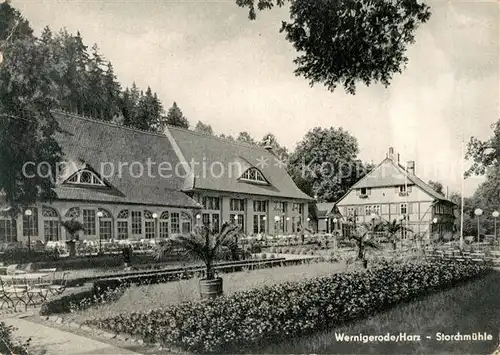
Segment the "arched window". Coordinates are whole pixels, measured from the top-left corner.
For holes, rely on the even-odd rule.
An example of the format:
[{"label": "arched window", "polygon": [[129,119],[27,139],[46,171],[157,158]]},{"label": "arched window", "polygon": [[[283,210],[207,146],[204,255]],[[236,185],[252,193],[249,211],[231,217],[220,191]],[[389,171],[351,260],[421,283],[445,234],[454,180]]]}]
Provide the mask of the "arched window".
[{"label": "arched window", "polygon": [[75,207],[71,208],[66,212],[65,217],[73,219],[75,219],[79,218],[80,214],[80,208],[78,207]]},{"label": "arched window", "polygon": [[106,186],[102,180],[93,172],[89,170],[80,170],[68,178],[65,182],[67,184],[90,185],[99,186]]},{"label": "arched window", "polygon": [[142,212],[140,211],[131,211],[131,234],[135,236],[142,236]]},{"label": "arched window", "polygon": [[99,218],[99,228],[100,238],[105,239],[112,239],[112,224],[113,226],[112,220],[112,216],[110,212],[104,209],[100,208],[97,211],[102,213],[102,217]]},{"label": "arched window", "polygon": [[0,243],[8,243],[17,242],[17,224],[16,219],[11,216],[5,212],[0,212]]},{"label": "arched window", "polygon": [[58,241],[60,234],[59,229],[60,231],[59,215],[57,211],[53,208],[47,206],[43,206],[42,209],[43,224],[44,230],[44,239],[47,243],[47,241]]},{"label": "arched window", "polygon": [[182,212],[181,215],[181,222],[182,232],[183,234],[187,234],[191,232],[191,228],[192,220],[191,216],[187,213],[186,212]]},{"label": "arched window", "polygon": [[118,213],[117,218],[117,239],[128,239],[129,232],[128,230],[129,220],[128,222],[129,216],[129,210],[122,210]]},{"label": "arched window", "polygon": [[[38,236],[38,208],[34,207],[29,207],[23,210],[23,236],[27,236],[30,235],[31,237],[36,236]],[[31,210],[31,215],[29,216],[24,213],[24,212],[28,210]]]},{"label": "arched window", "polygon": [[145,227],[145,238],[148,239],[155,239],[155,221],[153,217],[153,213],[147,210],[144,211]]},{"label": "arched window", "polygon": [[262,173],[257,169],[257,168],[253,167],[245,171],[240,178],[240,180],[241,180],[263,184],[268,184],[268,182],[264,177]]},{"label": "arched window", "polygon": [[169,222],[169,212],[167,211],[165,211],[161,213],[159,220],[159,237],[162,238],[168,238],[169,234],[169,228],[168,230]]}]

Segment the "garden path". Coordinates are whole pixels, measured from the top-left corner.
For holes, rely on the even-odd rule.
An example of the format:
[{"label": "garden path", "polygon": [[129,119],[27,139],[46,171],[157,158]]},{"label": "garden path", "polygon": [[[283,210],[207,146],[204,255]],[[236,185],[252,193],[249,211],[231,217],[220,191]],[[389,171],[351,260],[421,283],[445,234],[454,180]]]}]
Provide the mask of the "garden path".
[{"label": "garden path", "polygon": [[31,337],[30,354],[37,355],[45,354],[50,355],[63,354],[67,355],[116,354],[130,355],[139,353],[116,347],[115,346],[59,329],[32,322],[18,317],[12,316],[13,317],[1,319],[7,324],[17,328],[14,334],[17,340],[22,341]]}]

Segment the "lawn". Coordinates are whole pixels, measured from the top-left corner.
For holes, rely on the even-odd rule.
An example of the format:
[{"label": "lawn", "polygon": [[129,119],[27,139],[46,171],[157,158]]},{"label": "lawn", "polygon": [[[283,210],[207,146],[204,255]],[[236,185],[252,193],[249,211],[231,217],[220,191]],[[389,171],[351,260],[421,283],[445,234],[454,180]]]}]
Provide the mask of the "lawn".
[{"label": "lawn", "polygon": [[[417,301],[400,305],[388,311],[377,314],[369,318],[311,336],[292,339],[253,349],[252,353],[281,354],[285,353],[346,354],[482,354],[492,354],[499,342],[500,322],[500,272],[494,272],[481,279],[429,296]],[[422,340],[411,343],[395,342],[366,343],[358,342],[347,343],[336,340],[336,335],[342,334],[351,335],[384,335],[388,333],[396,335],[402,333],[420,335]],[[475,332],[488,333],[493,336],[493,341],[456,341],[440,342],[435,339],[438,332],[449,334],[469,334]],[[429,340],[425,336],[429,336],[433,339]]]},{"label": "lawn", "polygon": [[[199,287],[197,278],[147,286],[134,286],[127,288],[121,297],[115,302],[93,307],[89,309],[66,315],[64,316],[80,322],[97,317],[105,317],[124,312],[148,310],[165,306],[199,299]],[[295,266],[279,267],[223,274],[224,284],[224,294],[231,294],[235,292],[288,281],[294,281],[346,271],[345,263],[315,263]],[[354,270],[354,266],[350,266],[348,270]]]}]

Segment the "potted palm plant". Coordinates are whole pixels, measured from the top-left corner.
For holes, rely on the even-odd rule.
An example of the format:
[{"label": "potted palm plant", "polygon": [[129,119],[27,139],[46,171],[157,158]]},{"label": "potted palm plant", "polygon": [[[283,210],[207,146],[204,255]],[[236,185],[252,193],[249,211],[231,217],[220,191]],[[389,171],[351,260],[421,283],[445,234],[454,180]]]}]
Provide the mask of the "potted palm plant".
[{"label": "potted palm plant", "polygon": [[401,220],[399,221],[395,219],[391,222],[386,222],[386,223],[383,229],[387,236],[387,240],[392,244],[394,250],[398,249],[397,248],[397,243],[400,239],[401,233],[404,232],[412,232],[412,230],[404,225]]},{"label": "potted palm plant", "polygon": [[366,253],[368,250],[379,249],[380,247],[378,243],[374,240],[374,236],[376,232],[380,232],[384,227],[382,223],[376,222],[375,221],[371,223],[366,222],[356,227],[356,228],[347,238],[351,240],[355,243],[358,252],[356,260],[362,262],[364,268],[368,268],[368,261],[366,257]]},{"label": "potted palm plant", "polygon": [[69,221],[65,221],[61,222],[61,225],[65,228],[71,238],[66,241],[66,243],[69,249],[69,253],[70,257],[72,257],[76,255],[76,241],[79,240],[78,233],[80,231],[84,229],[82,223],[79,222],[75,220],[71,220]]},{"label": "potted palm plant", "polygon": [[223,281],[221,277],[216,277],[214,266],[214,262],[222,258],[224,254],[224,249],[228,250],[233,255],[237,249],[236,237],[240,234],[240,227],[234,224],[224,223],[219,232],[216,230],[207,226],[203,226],[195,228],[194,232],[187,236],[179,236],[173,240],[173,247],[183,249],[189,256],[202,261],[205,265],[205,277],[200,280],[200,293],[202,298],[213,298],[222,295],[223,291]]}]

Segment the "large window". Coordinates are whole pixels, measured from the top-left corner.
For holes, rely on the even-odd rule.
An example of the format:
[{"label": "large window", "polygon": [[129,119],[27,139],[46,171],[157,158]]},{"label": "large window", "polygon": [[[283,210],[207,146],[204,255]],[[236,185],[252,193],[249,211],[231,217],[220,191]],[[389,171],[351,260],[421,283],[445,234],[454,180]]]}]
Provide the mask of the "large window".
[{"label": "large window", "polygon": [[204,207],[205,210],[220,210],[220,198],[216,197],[207,196],[203,196],[202,199],[202,203]]},{"label": "large window", "polygon": [[299,203],[293,203],[292,206],[292,211],[295,212],[299,212],[297,213],[302,214],[303,209],[303,205]]},{"label": "large window", "polygon": [[255,234],[257,234],[262,233],[260,234],[266,233],[266,217],[263,215],[254,215],[253,218],[253,233]]},{"label": "large window", "polygon": [[302,224],[302,217],[300,216],[293,216],[292,219],[292,233],[296,233],[300,231]]},{"label": "large window", "polygon": [[86,235],[92,236],[96,235],[96,211],[92,209],[83,209],[82,213],[83,219],[83,225],[84,231],[83,229],[84,235]]},{"label": "large window", "polygon": [[59,216],[56,210],[52,208],[48,207],[43,207],[42,212],[44,228],[44,237],[45,241],[59,241]]},{"label": "large window", "polygon": [[172,234],[179,234],[180,232],[180,220],[179,213],[173,212],[175,213],[171,213],[170,218],[171,216],[171,230]]},{"label": "large window", "polygon": [[220,228],[220,218],[219,214],[212,214],[212,225],[211,227],[217,232],[219,232]]},{"label": "large window", "polygon": [[118,213],[117,218],[117,238],[120,240],[128,239],[129,232],[128,230],[129,224],[128,220],[129,216],[129,210],[122,210]]},{"label": "large window", "polygon": [[192,221],[191,217],[188,213],[184,212],[182,212],[181,215],[181,220],[182,226],[181,224],[182,232],[183,234],[187,234],[191,233],[191,227]]},{"label": "large window", "polygon": [[169,212],[167,211],[165,211],[161,213],[159,223],[159,237],[164,239],[167,238],[168,238],[169,234],[169,227],[168,229],[169,221]]},{"label": "large window", "polygon": [[5,214],[0,214],[0,242],[4,243],[17,242],[17,225],[16,220],[12,218],[9,215]]},{"label": "large window", "polygon": [[274,206],[273,210],[276,212],[286,213],[287,211],[286,204],[287,206],[286,202],[274,202]]},{"label": "large window", "polygon": [[257,201],[253,201],[253,208],[254,212],[267,212],[267,201],[263,201],[255,200]]},{"label": "large window", "polygon": [[202,223],[203,225],[208,227],[209,226],[211,222],[210,221],[210,214],[208,213],[203,213],[202,216]]},{"label": "large window", "polygon": [[230,202],[230,210],[233,211],[245,211],[245,200],[243,199],[231,199]]},{"label": "large window", "polygon": [[38,236],[38,210],[39,209],[30,207],[31,208],[27,208],[32,211],[32,215],[31,216],[27,216],[27,215],[23,213],[23,236],[28,236],[28,234],[31,236]]},{"label": "large window", "polygon": [[132,211],[131,214],[131,233],[134,235],[142,235],[142,212],[138,211]]},{"label": "large window", "polygon": [[119,240],[123,240],[128,238],[128,221],[126,220],[118,220],[117,223],[117,237]]},{"label": "large window", "polygon": [[244,223],[245,223],[243,214],[230,214],[230,222],[236,224],[240,227],[240,231],[244,231]]},{"label": "large window", "polygon": [[278,216],[278,217],[274,222],[274,229],[275,233],[285,233],[286,231],[286,229],[285,216]]},{"label": "large window", "polygon": [[153,214],[149,211],[144,211],[145,225],[145,238],[148,239],[155,239],[156,235],[155,230],[155,221],[153,217]]},{"label": "large window", "polygon": [[99,218],[99,228],[100,238],[105,239],[112,239],[112,217],[111,213],[106,210],[102,209],[98,209],[100,210],[98,211],[102,213],[102,217]]}]

